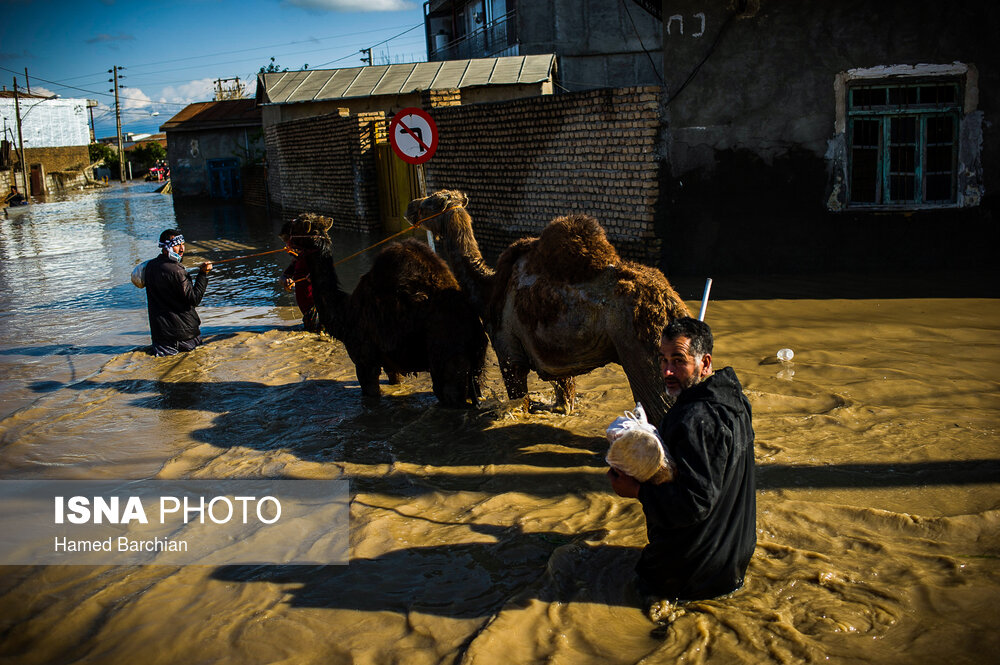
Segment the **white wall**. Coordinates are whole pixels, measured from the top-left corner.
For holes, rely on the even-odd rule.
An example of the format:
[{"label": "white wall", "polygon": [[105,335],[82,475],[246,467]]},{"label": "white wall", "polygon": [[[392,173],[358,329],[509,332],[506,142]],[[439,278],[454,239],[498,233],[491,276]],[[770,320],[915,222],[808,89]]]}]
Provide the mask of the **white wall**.
[{"label": "white wall", "polygon": [[[22,123],[22,132],[25,148],[63,147],[89,145],[90,139],[86,99],[51,99],[21,98],[20,103],[20,112]],[[6,127],[5,137],[17,147],[18,140],[14,98],[1,98],[0,103],[0,130]]]}]

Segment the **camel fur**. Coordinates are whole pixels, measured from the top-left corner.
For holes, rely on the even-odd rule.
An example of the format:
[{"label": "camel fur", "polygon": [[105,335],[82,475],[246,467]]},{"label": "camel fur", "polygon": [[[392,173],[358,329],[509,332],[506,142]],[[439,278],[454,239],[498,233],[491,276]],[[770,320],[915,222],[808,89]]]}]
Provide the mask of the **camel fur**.
[{"label": "camel fur", "polygon": [[409,204],[406,219],[433,232],[436,247],[479,312],[497,354],[509,399],[518,399],[527,395],[527,373],[533,369],[542,379],[555,382],[558,409],[571,410],[575,390],[574,377],[613,362],[623,367],[635,400],[642,403],[653,422],[659,422],[669,406],[659,367],[658,347],[661,331],[671,319],[690,315],[688,309],[660,271],[638,263],[623,261],[594,217],[575,215],[554,219],[537,238],[518,239],[500,255],[495,271],[485,263],[474,236],[472,220],[465,208],[469,200],[461,191],[443,190]]},{"label": "camel fur", "polygon": [[413,239],[390,245],[378,254],[371,269],[362,277],[353,293],[348,294],[341,288],[334,265],[332,245],[328,232],[332,219],[307,212],[286,224],[280,234],[290,248],[304,255],[309,269],[317,311],[321,325],[328,334],[343,342],[354,365],[364,398],[380,397],[379,377],[383,367],[392,381],[401,374],[430,371],[434,393],[443,406],[456,407],[478,402],[487,344],[485,332],[479,318],[446,265],[424,244]]}]

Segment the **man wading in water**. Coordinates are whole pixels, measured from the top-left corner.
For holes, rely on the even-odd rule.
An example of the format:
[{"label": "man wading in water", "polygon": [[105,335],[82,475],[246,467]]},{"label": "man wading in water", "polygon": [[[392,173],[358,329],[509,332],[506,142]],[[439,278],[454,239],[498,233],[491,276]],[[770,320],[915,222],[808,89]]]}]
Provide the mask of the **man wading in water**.
[{"label": "man wading in water", "polygon": [[638,590],[644,597],[651,620],[658,622],[669,621],[677,605],[686,601],[718,597],[740,589],[756,543],[756,518],[753,434],[750,405],[732,368],[712,372],[713,337],[708,325],[692,317],[673,320],[663,331],[660,344],[660,363],[668,394],[677,400],[657,428],[667,452],[677,465],[670,482],[641,482],[612,466],[608,474],[615,492],[620,496],[640,500],[647,523],[648,544],[643,550],[636,568]]},{"label": "man wading in water", "polygon": [[153,353],[157,356],[168,356],[193,349],[202,343],[200,335],[200,319],[195,309],[200,303],[207,287],[208,273],[212,268],[212,262],[202,263],[196,280],[192,280],[180,263],[185,249],[184,239],[178,230],[168,229],[161,233],[159,243],[161,254],[147,263],[144,274]]}]

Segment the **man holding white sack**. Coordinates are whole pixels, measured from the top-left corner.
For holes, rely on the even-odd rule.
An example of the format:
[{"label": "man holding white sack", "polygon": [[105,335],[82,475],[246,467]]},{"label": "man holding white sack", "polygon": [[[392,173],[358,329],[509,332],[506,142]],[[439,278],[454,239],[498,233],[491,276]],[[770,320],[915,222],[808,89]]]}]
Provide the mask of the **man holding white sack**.
[{"label": "man holding white sack", "polygon": [[183,235],[177,229],[167,229],[161,233],[159,244],[161,254],[148,262],[143,270],[143,279],[146,290],[153,354],[157,356],[167,356],[191,350],[201,344],[200,329],[200,319],[195,308],[202,301],[207,285],[207,273],[213,268],[210,262],[202,263],[196,279],[192,280],[181,264],[185,247]]},{"label": "man holding white sack", "polygon": [[[660,361],[667,391],[676,401],[657,429],[664,446],[664,458],[674,465],[669,482],[640,481],[615,465],[607,472],[617,495],[640,500],[647,523],[648,544],[643,550],[636,568],[639,591],[647,598],[667,600],[666,611],[677,602],[718,597],[740,589],[756,544],[756,521],[754,443],[750,406],[732,367],[714,372],[712,366],[713,337],[708,325],[692,317],[673,320],[663,331],[660,346]],[[651,618],[658,620],[655,602],[650,607]]]}]

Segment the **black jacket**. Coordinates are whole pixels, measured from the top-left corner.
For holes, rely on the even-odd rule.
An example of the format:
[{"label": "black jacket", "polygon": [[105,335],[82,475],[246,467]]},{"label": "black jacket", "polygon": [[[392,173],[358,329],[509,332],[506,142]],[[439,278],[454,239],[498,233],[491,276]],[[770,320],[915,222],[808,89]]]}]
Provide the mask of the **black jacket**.
[{"label": "black jacket", "polygon": [[153,342],[170,344],[191,339],[200,335],[200,319],[195,309],[200,303],[206,290],[208,277],[206,273],[200,271],[194,281],[188,276],[182,265],[162,254],[148,262],[144,274],[148,311],[152,338]]},{"label": "black jacket", "polygon": [[689,600],[710,598],[725,594],[740,587],[756,543],[756,521],[754,443],[750,405],[733,370],[727,367],[682,393],[661,423],[659,430],[667,449],[677,464],[677,473],[674,481],[657,485],[642,483],[638,496],[646,516],[648,543],[636,568],[646,592],[669,598]]}]

